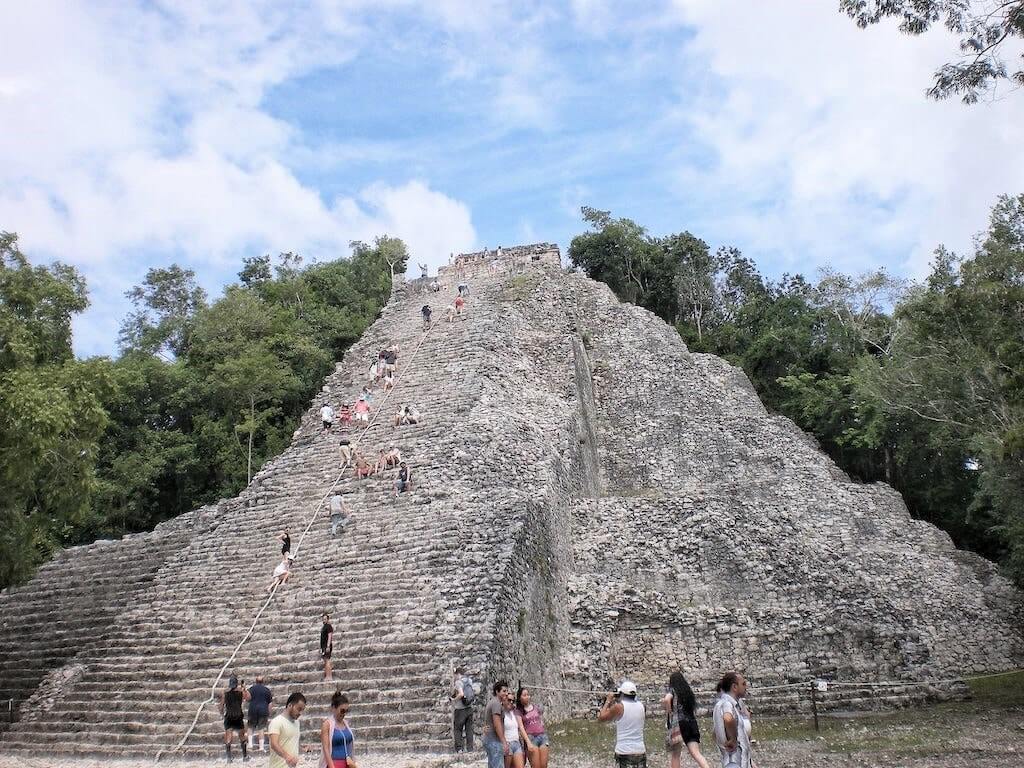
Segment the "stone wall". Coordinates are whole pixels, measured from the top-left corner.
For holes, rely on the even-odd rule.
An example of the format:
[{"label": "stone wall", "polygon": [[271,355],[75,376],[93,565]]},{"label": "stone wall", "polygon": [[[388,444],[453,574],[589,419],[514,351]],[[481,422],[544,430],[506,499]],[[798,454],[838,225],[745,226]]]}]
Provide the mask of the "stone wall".
[{"label": "stone wall", "polygon": [[[402,282],[377,320],[326,379],[285,452],[265,465],[241,494],[147,536],[65,554],[24,589],[0,595],[0,686],[35,694],[41,710],[0,737],[0,750],[151,754],[176,742],[265,599],[266,578],[280,557],[273,537],[284,525],[298,533],[313,519],[294,578],[275,598],[234,661],[243,677],[262,671],[278,692],[301,688],[312,700],[310,718],[319,715],[336,684],[353,697],[353,718],[364,744],[427,751],[448,745],[450,670],[461,663],[487,688],[498,677],[531,685],[552,716],[589,711],[597,698],[553,689],[599,690],[628,675],[650,701],[677,667],[703,689],[729,668],[741,668],[761,687],[824,674],[838,681],[910,681],[1005,669],[1022,663],[1021,596],[986,560],[955,550],[946,534],[909,516],[899,496],[886,486],[854,484],[790,421],[766,412],[742,372],[711,356],[690,354],[675,331],[648,311],[618,302],[606,286],[561,269],[555,246],[540,244],[465,259],[441,272],[438,302],[448,302],[460,280],[471,284],[466,316],[423,333],[419,313],[426,281]],[[368,455],[397,446],[414,469],[414,491],[394,499],[391,472],[367,481],[339,475],[338,431],[323,433],[318,408],[353,401],[379,348],[400,350],[397,388],[360,444]],[[96,609],[78,592],[50,604],[67,582],[60,571],[99,578],[105,547],[118,563],[130,563],[141,540],[156,554],[130,593],[98,590]],[[337,616],[343,639],[335,648],[336,683],[320,682],[317,617],[325,610]],[[330,488],[344,492],[356,521],[338,540],[312,515]],[[221,727],[215,712],[206,711],[185,747],[214,755]],[[92,614],[109,625],[87,649],[67,644]],[[416,426],[394,427],[391,415],[405,402],[416,405],[425,418]],[[864,689],[864,702],[901,703],[920,693]],[[75,723],[74,735],[55,747],[49,734]],[[799,708],[797,699],[775,696],[758,704]],[[26,678],[20,668],[29,656],[38,666]]]}]

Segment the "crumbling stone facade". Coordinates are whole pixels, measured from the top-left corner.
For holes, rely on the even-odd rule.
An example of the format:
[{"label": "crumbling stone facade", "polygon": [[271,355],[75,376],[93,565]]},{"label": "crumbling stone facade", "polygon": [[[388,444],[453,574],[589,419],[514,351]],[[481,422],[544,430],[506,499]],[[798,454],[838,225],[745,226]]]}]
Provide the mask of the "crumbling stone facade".
[{"label": "crumbling stone facade", "polygon": [[[365,747],[429,750],[445,747],[450,735],[448,689],[453,665],[464,664],[484,686],[500,676],[534,685],[553,717],[583,711],[594,699],[555,689],[594,690],[628,674],[652,697],[676,667],[704,688],[726,668],[741,667],[761,686],[826,674],[836,680],[917,680],[1009,668],[1021,662],[1021,599],[990,563],[954,548],[945,533],[910,518],[899,496],[886,486],[854,484],[791,422],[766,412],[741,372],[712,356],[690,354],[674,330],[645,310],[618,302],[606,287],[561,268],[557,247],[541,244],[459,256],[441,272],[442,293],[431,293],[426,279],[403,282],[379,318],[325,381],[287,451],[266,465],[241,494],[141,537],[66,552],[28,586],[0,594],[0,688],[31,709],[0,738],[0,751],[146,753],[168,749],[182,737],[222,665],[254,619],[279,553],[272,536],[287,525],[296,539],[339,474],[339,431],[322,433],[318,408],[354,400],[379,349],[396,346],[400,354],[397,386],[359,445],[369,455],[394,444],[414,469],[414,489],[394,500],[391,473],[358,482],[348,472],[337,484],[355,518],[341,539],[328,538],[323,511],[299,549],[294,577],[265,612],[232,667],[246,680],[261,671],[278,695],[302,688],[315,718],[339,684],[353,697],[353,720]],[[421,334],[420,306],[448,304],[460,280],[470,285],[466,316]],[[326,610],[335,618],[335,683],[321,683],[317,653],[319,615]],[[215,754],[220,723],[208,707],[183,750]],[[63,574],[102,580],[88,611],[80,598],[57,603]],[[417,426],[393,427],[393,412],[410,402],[424,415]],[[73,637],[103,625],[101,641],[76,648]],[[104,581],[103,560],[118,563],[120,580]],[[870,695],[893,703],[908,696],[896,689]],[[148,565],[132,555],[140,546],[153,555]],[[80,726],[56,745],[51,734]]]}]

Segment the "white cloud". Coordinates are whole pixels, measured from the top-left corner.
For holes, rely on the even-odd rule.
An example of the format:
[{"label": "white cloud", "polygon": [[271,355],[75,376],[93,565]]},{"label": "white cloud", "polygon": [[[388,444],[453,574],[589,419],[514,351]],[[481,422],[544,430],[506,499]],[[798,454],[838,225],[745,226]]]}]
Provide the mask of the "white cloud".
[{"label": "white cloud", "polygon": [[938,241],[967,249],[972,233],[985,225],[988,210],[998,194],[1024,188],[1024,153],[1019,152],[1019,135],[1007,127],[1024,125],[1024,100],[1018,98],[967,108],[955,100],[937,103],[924,97],[935,68],[956,54],[956,42],[939,30],[917,38],[902,36],[892,26],[859,30],[831,4],[758,4],[727,0],[676,0],[677,17],[696,32],[685,50],[689,73],[705,71],[707,79],[696,101],[689,81],[680,84],[681,100],[689,102],[685,118],[718,159],[709,170],[681,162],[678,178],[680,194],[699,188],[718,231],[741,233],[757,248],[778,252],[783,260],[806,254],[818,264],[834,261],[841,269],[863,269],[897,250],[903,252],[905,269],[919,277]]},{"label": "white cloud", "polygon": [[[351,11],[359,2],[318,4],[296,10],[273,3],[154,3],[143,8],[115,2],[89,6],[46,2],[21,5],[9,15],[0,67],[0,119],[6,134],[0,145],[0,227],[19,232],[26,253],[65,260],[80,267],[89,281],[94,307],[76,322],[76,347],[85,353],[114,349],[117,322],[126,309],[123,291],[139,280],[154,260],[176,260],[192,267],[213,294],[236,271],[243,256],[291,249],[319,260],[347,254],[349,241],[389,234],[405,239],[415,257],[440,265],[450,251],[473,248],[476,238],[468,207],[417,179],[397,184],[373,184],[328,201],[298,177],[284,161],[304,158],[309,166],[314,152],[292,125],[263,111],[262,98],[269,87],[317,68],[342,65],[369,39]],[[330,152],[335,162],[345,150]]]}]

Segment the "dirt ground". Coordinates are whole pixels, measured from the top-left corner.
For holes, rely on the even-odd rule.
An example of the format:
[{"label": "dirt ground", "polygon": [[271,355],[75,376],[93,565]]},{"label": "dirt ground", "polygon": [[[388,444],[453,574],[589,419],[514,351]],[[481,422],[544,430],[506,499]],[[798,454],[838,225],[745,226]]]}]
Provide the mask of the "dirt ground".
[{"label": "dirt ground", "polygon": [[[755,718],[754,723],[755,759],[759,768],[959,768],[1024,768],[1024,674],[975,687],[971,701],[942,704],[910,710],[822,718],[818,733],[808,718]],[[551,768],[611,768],[612,729],[589,720],[551,725]],[[368,754],[359,759],[358,768],[441,768],[486,765],[482,751],[470,758],[455,759],[449,756],[412,757]],[[0,755],[0,768],[51,768],[56,765],[73,768],[151,768],[153,761],[141,760],[38,758]],[[668,767],[669,761],[662,749],[663,736],[657,722],[651,720],[647,731],[650,768]],[[224,764],[221,759],[160,761],[171,768],[204,768]],[[701,722],[705,755],[712,767],[719,765],[708,731],[708,723]],[[257,755],[245,765],[262,768],[267,765],[267,755]],[[305,755],[300,765],[311,768],[318,764],[318,755]]]}]

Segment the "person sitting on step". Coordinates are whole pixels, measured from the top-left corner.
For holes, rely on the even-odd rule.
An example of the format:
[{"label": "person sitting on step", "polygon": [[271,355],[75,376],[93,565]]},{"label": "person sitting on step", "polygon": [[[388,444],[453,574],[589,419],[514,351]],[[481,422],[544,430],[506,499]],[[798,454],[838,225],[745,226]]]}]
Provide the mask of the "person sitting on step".
[{"label": "person sitting on step", "polygon": [[412,474],[411,470],[403,460],[399,465],[398,475],[394,483],[395,491],[395,499],[401,493],[407,492],[411,490],[412,480]]},{"label": "person sitting on step", "polygon": [[431,292],[436,293],[440,292],[441,286],[436,279],[431,282],[430,287]]},{"label": "person sitting on step", "polygon": [[400,408],[395,417],[395,426],[406,425],[416,425],[421,417],[415,407],[407,404]]},{"label": "person sitting on step", "polygon": [[386,451],[382,451],[381,457],[384,464],[384,469],[390,469],[398,467],[402,460],[401,452],[396,447],[392,446]]},{"label": "person sitting on step", "polygon": [[355,463],[356,479],[364,479],[370,477],[374,472],[374,467],[362,457],[357,457]]},{"label": "person sitting on step", "polygon": [[354,409],[355,413],[354,417],[357,422],[368,423],[370,419],[370,407],[369,403],[364,397],[360,396],[360,398],[356,401]]},{"label": "person sitting on step", "polygon": [[347,404],[340,404],[337,415],[339,424],[344,427],[350,425],[352,418],[352,412],[351,407]]},{"label": "person sitting on step", "polygon": [[283,557],[282,561],[275,569],[273,573],[273,580],[267,591],[272,592],[276,586],[285,584],[289,579],[291,575],[291,569],[294,558],[293,554],[289,553]]}]

